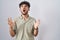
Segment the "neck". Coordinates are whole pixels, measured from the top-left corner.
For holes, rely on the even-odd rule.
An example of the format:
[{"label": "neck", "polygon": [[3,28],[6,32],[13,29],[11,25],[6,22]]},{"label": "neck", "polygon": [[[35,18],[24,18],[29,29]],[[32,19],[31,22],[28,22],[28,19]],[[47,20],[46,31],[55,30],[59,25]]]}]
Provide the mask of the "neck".
[{"label": "neck", "polygon": [[29,16],[27,13],[26,15],[22,15],[23,19],[26,20]]}]

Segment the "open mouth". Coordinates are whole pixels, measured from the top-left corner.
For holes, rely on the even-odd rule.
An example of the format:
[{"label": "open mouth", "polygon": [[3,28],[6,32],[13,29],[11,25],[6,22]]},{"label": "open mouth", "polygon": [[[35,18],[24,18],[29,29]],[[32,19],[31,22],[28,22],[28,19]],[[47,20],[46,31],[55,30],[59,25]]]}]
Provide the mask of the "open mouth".
[{"label": "open mouth", "polygon": [[25,12],[25,10],[22,11]]}]

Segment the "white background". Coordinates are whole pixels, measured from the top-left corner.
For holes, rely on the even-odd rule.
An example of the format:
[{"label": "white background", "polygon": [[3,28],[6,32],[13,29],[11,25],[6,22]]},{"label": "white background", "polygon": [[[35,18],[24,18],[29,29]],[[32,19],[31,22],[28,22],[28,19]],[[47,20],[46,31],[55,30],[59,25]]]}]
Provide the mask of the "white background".
[{"label": "white background", "polygon": [[[60,40],[60,0],[26,0],[30,2],[31,6],[31,8],[29,14],[33,17],[37,19],[40,19],[40,23],[38,36],[34,39],[37,40]],[[7,21],[8,17],[12,17],[12,18],[16,17],[20,15],[19,8],[20,7],[18,7],[20,2],[24,0],[0,0],[0,40],[11,40],[15,39],[11,37],[9,33],[9,27]]]}]

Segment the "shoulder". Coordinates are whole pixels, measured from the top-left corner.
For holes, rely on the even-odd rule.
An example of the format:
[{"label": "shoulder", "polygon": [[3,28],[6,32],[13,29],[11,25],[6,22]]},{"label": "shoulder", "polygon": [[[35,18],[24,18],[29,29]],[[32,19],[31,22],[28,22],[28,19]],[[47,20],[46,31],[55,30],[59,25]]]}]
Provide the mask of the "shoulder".
[{"label": "shoulder", "polygon": [[30,16],[30,18],[32,21],[36,21],[36,19],[35,18]]},{"label": "shoulder", "polygon": [[20,19],[19,15],[18,17],[15,17],[14,20],[15,22]]}]

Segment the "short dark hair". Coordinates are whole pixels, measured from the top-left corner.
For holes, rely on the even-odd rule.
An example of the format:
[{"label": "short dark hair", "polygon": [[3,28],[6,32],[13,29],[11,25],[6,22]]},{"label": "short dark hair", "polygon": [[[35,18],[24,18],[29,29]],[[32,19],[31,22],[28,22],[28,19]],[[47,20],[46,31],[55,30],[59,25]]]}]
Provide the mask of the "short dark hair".
[{"label": "short dark hair", "polygon": [[20,8],[22,6],[20,5],[26,4],[30,9],[30,3],[27,1],[22,1],[19,5]]}]

